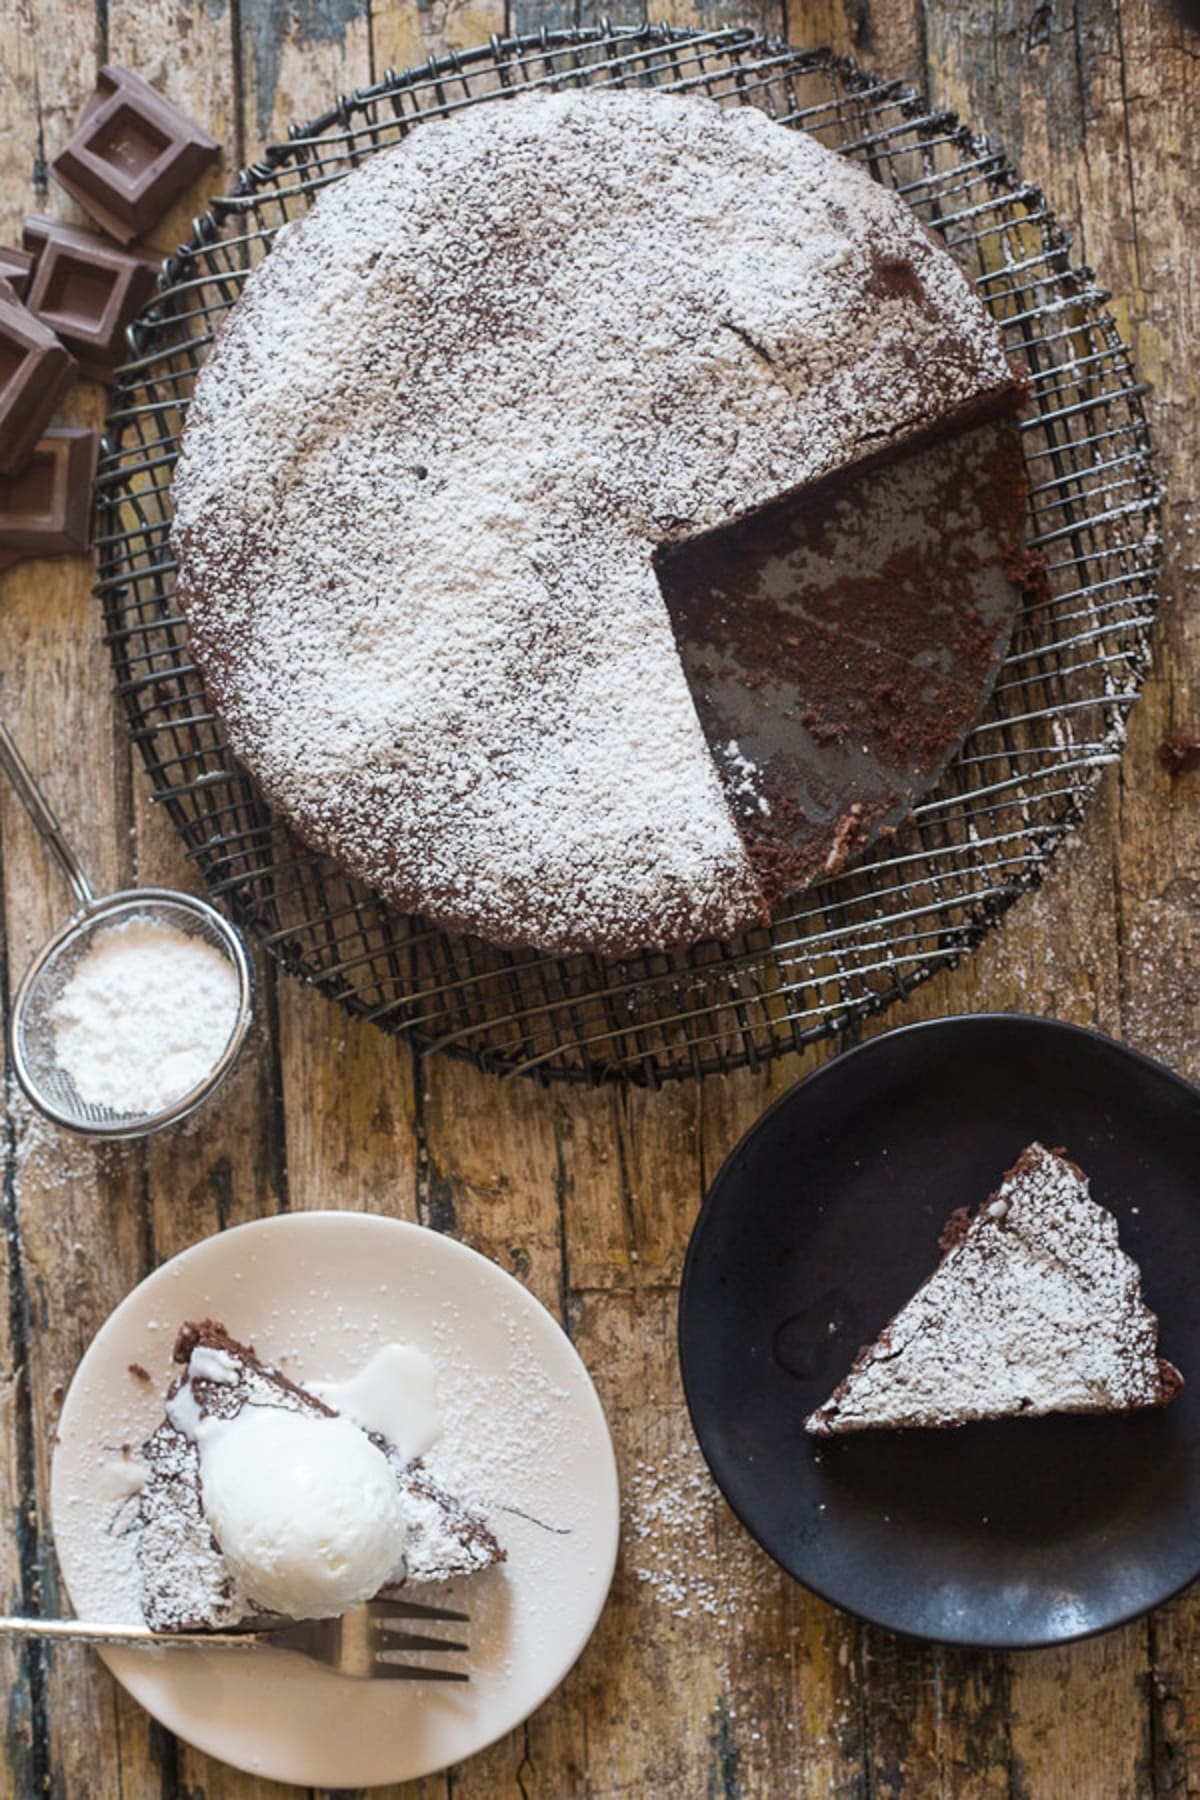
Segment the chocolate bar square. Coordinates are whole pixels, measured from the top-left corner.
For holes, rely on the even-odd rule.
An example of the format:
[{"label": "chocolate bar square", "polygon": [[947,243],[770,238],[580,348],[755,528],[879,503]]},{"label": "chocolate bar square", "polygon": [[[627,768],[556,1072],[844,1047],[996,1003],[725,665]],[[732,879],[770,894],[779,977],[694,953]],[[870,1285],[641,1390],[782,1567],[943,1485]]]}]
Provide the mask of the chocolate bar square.
[{"label": "chocolate bar square", "polygon": [[36,266],[27,304],[36,317],[57,334],[77,358],[83,375],[104,382],[111,381],[114,368],[125,356],[124,331],[154,290],[158,264],[152,257],[122,249],[94,233],[36,215],[27,221],[22,238],[26,248],[36,253]]},{"label": "chocolate bar square", "polygon": [[35,260],[31,254],[14,246],[0,245],[0,280],[6,282],[18,299],[24,299],[31,279]]},{"label": "chocolate bar square", "polygon": [[49,420],[75,374],[76,363],[54,334],[15,299],[0,293],[0,473],[10,475],[21,469],[30,457]]},{"label": "chocolate bar square", "polygon": [[106,65],[100,72],[95,91],[86,104],[74,135],[51,165],[55,178],[109,234],[126,244],[147,233],[208,162],[219,155],[220,145],[138,75],[117,65]]},{"label": "chocolate bar square", "polygon": [[37,445],[31,458],[21,473],[0,480],[0,567],[25,557],[86,551],[90,544],[93,509],[93,485],[100,440],[95,432],[80,428],[59,428],[49,430]]}]

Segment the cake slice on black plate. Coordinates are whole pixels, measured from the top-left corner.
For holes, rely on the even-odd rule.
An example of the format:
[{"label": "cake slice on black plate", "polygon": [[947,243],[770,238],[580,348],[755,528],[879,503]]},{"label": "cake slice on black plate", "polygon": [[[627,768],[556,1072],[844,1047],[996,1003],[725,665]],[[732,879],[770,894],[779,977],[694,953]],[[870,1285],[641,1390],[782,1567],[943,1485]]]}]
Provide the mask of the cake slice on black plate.
[{"label": "cake slice on black plate", "polygon": [[874,1428],[943,1427],[979,1420],[1061,1413],[1124,1412],[1165,1405],[1184,1383],[1177,1368],[1157,1356],[1158,1321],[1143,1302],[1139,1267],[1119,1246],[1115,1217],[1090,1197],[1087,1176],[1064,1156],[1033,1143],[1024,1151],[997,1190],[974,1214],[962,1208],[952,1216],[941,1238],[942,1262],[870,1345],[860,1351],[847,1377],[806,1421],[806,1430],[822,1437]]}]

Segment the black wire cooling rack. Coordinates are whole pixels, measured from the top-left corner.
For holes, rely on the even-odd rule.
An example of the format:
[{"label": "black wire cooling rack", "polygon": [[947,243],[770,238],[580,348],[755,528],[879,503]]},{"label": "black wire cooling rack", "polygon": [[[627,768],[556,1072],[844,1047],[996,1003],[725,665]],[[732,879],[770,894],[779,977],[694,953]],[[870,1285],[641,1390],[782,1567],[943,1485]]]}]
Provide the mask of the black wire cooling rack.
[{"label": "black wire cooling rack", "polygon": [[[744,29],[707,32],[603,26],[504,39],[397,74],[347,98],[273,147],[197,223],[190,241],[165,265],[155,302],[130,333],[132,356],[114,400],[100,466],[99,583],[119,693],[153,780],[214,896],[289,970],[381,1027],[494,1070],[578,1081],[620,1077],[648,1083],[759,1064],[872,1013],[961,957],[1040,876],[1050,854],[1077,820],[1102,767],[1119,757],[1127,712],[1143,681],[1156,600],[1159,495],[1131,359],[1089,270],[1071,266],[1068,241],[1042,199],[988,142],[899,83],[870,75],[825,51],[801,51]],[[1029,544],[1048,561],[1052,596],[1023,610],[988,708],[941,782],[883,854],[796,898],[770,925],[732,941],[614,961],[503,951],[402,915],[295,840],[231,757],[206,699],[173,598],[170,478],[190,389],[222,319],[277,230],[347,172],[426,121],[511,89],[638,84],[706,94],[728,105],[753,104],[863,163],[944,237],[1032,374],[1033,404],[1022,429],[1030,496]]]}]

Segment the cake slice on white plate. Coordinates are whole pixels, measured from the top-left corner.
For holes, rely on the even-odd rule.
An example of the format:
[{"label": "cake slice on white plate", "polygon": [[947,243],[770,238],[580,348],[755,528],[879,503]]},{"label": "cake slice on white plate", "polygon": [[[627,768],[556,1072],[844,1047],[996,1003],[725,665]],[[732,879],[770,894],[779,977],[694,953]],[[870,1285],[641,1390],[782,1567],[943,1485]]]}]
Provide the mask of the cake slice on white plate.
[{"label": "cake slice on white plate", "polygon": [[847,1377],[806,1421],[807,1431],[820,1437],[875,1428],[945,1427],[978,1420],[1063,1413],[1124,1412],[1165,1405],[1184,1384],[1178,1369],[1158,1356],[1158,1320],[1143,1302],[1139,1266],[1120,1248],[1115,1217],[1090,1197],[1087,1175],[1065,1157],[1034,1142],[1024,1151],[997,1190],[974,1214],[964,1207],[953,1215],[941,1235],[942,1262],[870,1345],[860,1351]]},{"label": "cake slice on white plate", "polygon": [[348,1402],[351,1388],[363,1399],[370,1374],[398,1346],[385,1346],[355,1381],[317,1390],[294,1381],[211,1318],[182,1326],[172,1355],[181,1371],[166,1394],[165,1417],[142,1448],[144,1475],[133,1526],[145,1622],[158,1631],[229,1628],[279,1619],[334,1616],[360,1600],[401,1587],[462,1578],[507,1560],[485,1514],[442,1486],[399,1434]]}]

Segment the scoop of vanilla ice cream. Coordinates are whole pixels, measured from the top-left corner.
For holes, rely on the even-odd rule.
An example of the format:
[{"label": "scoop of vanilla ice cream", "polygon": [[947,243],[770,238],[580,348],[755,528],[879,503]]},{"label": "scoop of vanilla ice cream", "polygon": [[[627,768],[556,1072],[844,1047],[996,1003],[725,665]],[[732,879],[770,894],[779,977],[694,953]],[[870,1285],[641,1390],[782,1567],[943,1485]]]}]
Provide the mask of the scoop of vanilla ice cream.
[{"label": "scoop of vanilla ice cream", "polygon": [[406,1527],[395,1474],[383,1453],[349,1419],[250,1405],[228,1419],[206,1418],[198,1434],[203,1509],[218,1545],[249,1597],[264,1609],[300,1619],[334,1616],[371,1595],[400,1570]]}]

